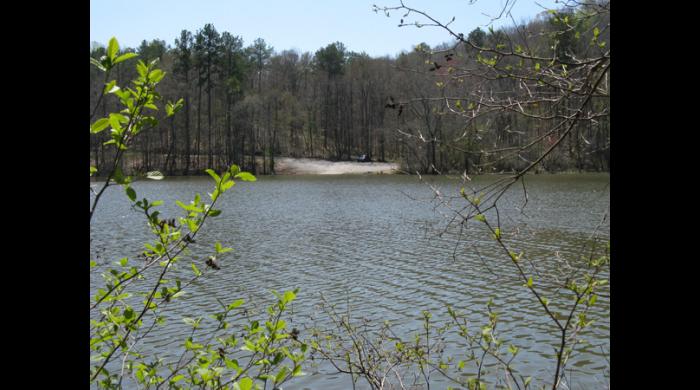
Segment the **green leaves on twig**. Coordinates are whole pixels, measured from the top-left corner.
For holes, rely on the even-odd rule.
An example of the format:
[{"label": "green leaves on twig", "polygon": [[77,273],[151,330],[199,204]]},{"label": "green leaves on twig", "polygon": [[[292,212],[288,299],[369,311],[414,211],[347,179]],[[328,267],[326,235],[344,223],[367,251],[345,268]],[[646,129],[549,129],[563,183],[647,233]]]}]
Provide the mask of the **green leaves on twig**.
[{"label": "green leaves on twig", "polygon": [[235,183],[232,179],[232,177],[245,181],[256,181],[256,177],[248,172],[241,172],[239,167],[234,164],[226,171],[221,173],[221,175],[217,174],[214,170],[210,169],[204,171],[209,174],[215,182],[216,186],[215,190],[211,193],[209,195],[213,202],[217,200],[220,195],[235,185]]},{"label": "green leaves on twig", "polygon": [[101,57],[99,60],[92,58],[90,59],[92,64],[100,70],[104,72],[108,72],[115,66],[120,63],[129,59],[137,56],[137,53],[126,53],[120,56],[117,56],[119,50],[119,46],[118,42],[116,38],[112,37],[109,42],[107,48],[106,55]]},{"label": "green leaves on twig", "polygon": [[[181,253],[186,251],[207,218],[219,216],[222,211],[212,208],[220,195],[235,185],[234,179],[256,182],[256,177],[234,165],[219,174],[212,170],[205,171],[216,181],[210,204],[206,204],[198,193],[190,203],[175,202],[186,214],[178,218],[163,218],[157,208],[164,202],[139,199],[132,184],[135,179],[163,180],[165,175],[156,170],[133,176],[126,176],[119,167],[120,159],[139,134],[157,125],[159,120],[146,112],[159,111],[157,103],[161,98],[155,89],[166,73],[156,67],[158,61],[138,61],[136,68],[138,75],[131,87],[123,88],[114,81],[105,82],[103,94],[113,94],[122,106],[121,110],[109,114],[92,122],[89,131],[94,135],[109,129],[110,138],[104,145],[114,145],[117,151],[113,163],[104,167],[109,169],[106,182],[96,198],[91,211],[91,216],[100,194],[111,184],[121,185],[133,209],[145,215],[155,239],[145,243],[141,256],[146,259],[141,267],[124,257],[102,273],[106,286],[97,289],[91,308],[95,316],[91,318],[91,383],[108,388],[120,387],[122,375],[129,375],[141,386],[148,387],[167,383],[172,388],[206,387],[211,388],[231,387],[246,390],[261,387],[254,381],[271,381],[277,387],[292,377],[303,375],[301,364],[305,357],[306,345],[299,340],[299,332],[296,328],[288,332],[286,323],[281,317],[288,304],[295,299],[297,290],[274,294],[278,301],[267,309],[268,317],[265,321],[250,321],[240,343],[237,334],[217,338],[217,342],[196,340],[194,333],[206,327],[201,317],[183,319],[192,329],[192,335],[184,341],[184,349],[196,357],[185,365],[169,367],[173,373],[167,378],[161,376],[165,367],[160,360],[147,362],[147,357],[130,348],[155,327],[165,323],[165,317],[160,314],[162,306],[185,294],[183,288],[205,274],[192,261],[191,266],[194,276],[183,282],[182,274],[165,275],[178,264]],[[131,52],[119,56],[119,43],[113,38],[109,43],[105,55],[99,59],[90,59],[93,65],[107,73],[116,65],[137,55]],[[154,265],[161,265],[160,275],[146,291],[135,290],[131,281],[145,279],[144,272]],[[215,242],[213,255],[196,258],[209,268],[220,269],[217,258],[234,249]],[[228,328],[227,314],[243,305],[243,300],[239,299],[228,305],[222,303],[223,311],[213,314],[219,330]],[[246,365],[231,357],[227,352],[240,349],[242,344],[258,352],[257,358]],[[165,116],[172,117],[183,107],[183,99],[165,104]],[[124,357],[121,374],[108,371],[107,365],[115,356]],[[140,307],[129,299],[132,295],[145,298]],[[97,174],[97,167],[90,166],[90,176]],[[96,270],[97,262],[91,259],[90,268]],[[144,328],[146,317],[154,326]]]}]

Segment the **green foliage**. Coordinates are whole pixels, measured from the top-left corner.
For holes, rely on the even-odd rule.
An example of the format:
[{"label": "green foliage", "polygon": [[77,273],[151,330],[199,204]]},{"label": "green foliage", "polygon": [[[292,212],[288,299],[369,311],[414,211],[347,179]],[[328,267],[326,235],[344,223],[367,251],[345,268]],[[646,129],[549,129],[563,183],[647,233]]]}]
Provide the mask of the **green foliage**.
[{"label": "green foliage", "polygon": [[238,178],[244,181],[248,181],[250,182],[258,180],[254,177],[254,176],[247,172],[242,172],[237,174],[233,177]]},{"label": "green foliage", "polygon": [[485,43],[486,35],[486,33],[478,27],[477,28],[469,33],[467,41],[478,47],[483,47]]},{"label": "green foliage", "polygon": [[119,51],[119,45],[117,39],[113,37],[109,41],[105,55],[101,56],[99,60],[91,57],[90,62],[100,70],[107,73],[111,70],[118,64],[136,56],[136,53],[126,53],[122,55],[118,56],[117,55]]},{"label": "green foliage", "polygon": [[346,49],[343,43],[339,42],[335,42],[324,47],[316,51],[315,56],[315,66],[320,70],[326,72],[329,78],[332,78],[343,74],[345,65],[347,60],[347,56]]},{"label": "green foliage", "polygon": [[[232,250],[216,242],[213,254],[206,261],[198,260],[191,262],[192,275],[172,273],[189,253],[189,247],[207,219],[222,214],[214,206],[221,196],[235,184],[232,178],[254,182],[256,177],[234,165],[219,174],[212,170],[207,170],[214,181],[209,204],[198,194],[187,204],[179,200],[174,202],[182,209],[182,215],[167,219],[159,209],[163,201],[139,198],[132,184],[134,177],[124,175],[118,164],[124,153],[140,134],[154,127],[158,121],[145,110],[157,111],[160,97],[155,88],[165,76],[155,60],[147,63],[139,60],[136,66],[138,77],[132,81],[132,87],[121,88],[113,81],[106,84],[104,93],[115,94],[123,108],[91,123],[90,134],[97,134],[109,127],[111,139],[104,145],[113,145],[117,152],[107,180],[95,197],[91,210],[91,219],[101,194],[112,184],[121,185],[134,210],[143,215],[150,229],[152,239],[144,244],[144,265],[136,265],[125,256],[111,266],[98,267],[97,261],[90,260],[91,270],[99,270],[105,285],[96,290],[91,302],[91,363],[90,382],[102,388],[122,388],[124,379],[136,381],[132,386],[144,388],[166,384],[172,388],[202,387],[248,389],[265,387],[268,382],[278,386],[301,374],[301,365],[305,358],[306,345],[293,332],[289,332],[283,316],[289,304],[296,298],[297,290],[281,293],[273,292],[278,301],[268,307],[264,318],[253,320],[246,314],[254,308],[244,309],[242,299],[221,305],[221,310],[210,315],[216,322],[214,328],[204,325],[203,316],[183,317],[182,321],[192,328],[191,335],[182,342],[182,354],[191,358],[169,363],[138,352],[137,344],[155,328],[167,326],[163,314],[172,302],[185,296],[187,286],[221,269],[221,257]],[[107,72],[115,65],[136,55],[131,53],[117,57],[119,47],[116,39],[112,39],[101,61],[90,60],[100,71]],[[181,99],[174,103],[166,103],[166,113],[170,117],[182,107]],[[160,171],[151,171],[142,176],[148,179],[161,180],[165,177]],[[231,317],[237,318],[245,323],[242,334],[234,326]],[[241,348],[253,354],[240,356]],[[97,171],[91,166],[91,176]]]}]

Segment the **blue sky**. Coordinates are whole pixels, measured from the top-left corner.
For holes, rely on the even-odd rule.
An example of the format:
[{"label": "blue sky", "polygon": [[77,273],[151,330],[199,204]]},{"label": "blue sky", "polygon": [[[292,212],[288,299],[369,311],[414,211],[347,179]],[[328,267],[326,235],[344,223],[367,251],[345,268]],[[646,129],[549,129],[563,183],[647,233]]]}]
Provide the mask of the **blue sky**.
[{"label": "blue sky", "polygon": [[[123,47],[137,47],[142,40],[163,39],[171,46],[183,28],[193,32],[212,22],[219,32],[228,31],[243,38],[245,46],[260,36],[277,51],[288,49],[313,52],[331,42],[342,41],[349,50],[364,51],[372,56],[395,55],[403,50],[409,50],[416,44],[423,42],[433,45],[451,40],[446,31],[433,27],[397,27],[402,14],[395,12],[389,17],[372,11],[372,4],[391,6],[398,5],[398,0],[296,0],[290,1],[268,0],[90,0],[90,40],[105,44],[114,35]],[[490,19],[484,13],[496,16],[507,0],[403,0],[407,6],[422,10],[445,22],[455,16],[454,28],[466,34],[477,27],[487,25]],[[517,0],[511,11],[516,22],[531,19],[544,10],[532,0]],[[544,7],[555,7],[554,0],[537,0]],[[493,25],[513,24],[510,18],[504,18]],[[416,20],[409,16],[404,22]]]}]

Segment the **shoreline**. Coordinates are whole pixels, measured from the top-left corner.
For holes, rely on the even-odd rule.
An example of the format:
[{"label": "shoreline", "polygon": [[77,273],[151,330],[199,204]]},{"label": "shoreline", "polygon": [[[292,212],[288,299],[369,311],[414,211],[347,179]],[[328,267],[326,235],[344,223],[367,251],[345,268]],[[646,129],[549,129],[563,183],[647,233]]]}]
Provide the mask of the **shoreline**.
[{"label": "shoreline", "polygon": [[275,175],[331,175],[354,174],[395,174],[400,173],[400,163],[382,162],[366,162],[344,161],[333,161],[320,159],[281,157],[275,158]]},{"label": "shoreline", "polygon": [[[402,169],[401,164],[397,162],[367,162],[345,161],[335,161],[313,158],[275,157],[275,171],[274,175],[289,176],[300,175],[381,175],[385,174],[390,175],[416,175]],[[590,171],[565,170],[554,172],[545,171],[541,172],[528,172],[527,176],[537,176],[597,173],[610,173],[605,171],[600,172]],[[482,172],[480,173],[471,173],[469,176],[513,175],[513,172]],[[206,176],[203,170],[199,173],[191,169],[189,176]],[[458,172],[445,172],[442,176],[450,176],[461,175]],[[179,177],[186,176],[174,172],[171,176]],[[105,177],[99,176],[91,176],[91,179],[99,179]],[[257,176],[266,176],[271,174],[263,175],[259,170]],[[433,176],[428,174],[422,175]]]}]

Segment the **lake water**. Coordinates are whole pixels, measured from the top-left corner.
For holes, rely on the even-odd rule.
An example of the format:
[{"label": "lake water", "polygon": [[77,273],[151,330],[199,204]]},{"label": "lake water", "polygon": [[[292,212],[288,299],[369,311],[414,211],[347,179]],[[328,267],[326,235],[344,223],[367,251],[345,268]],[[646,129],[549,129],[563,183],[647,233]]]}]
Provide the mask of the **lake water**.
[{"label": "lake water", "polygon": [[[320,295],[343,308],[348,301],[354,318],[364,317],[378,324],[388,319],[400,336],[410,339],[421,327],[421,311],[429,310],[438,324],[448,319],[445,308],[448,304],[465,313],[477,329],[487,322],[486,301],[493,299],[494,309],[502,315],[498,328],[506,345],[515,344],[521,351],[512,363],[521,375],[533,377],[533,384],[550,383],[554,372],[553,347],[557,345],[557,330],[516,277],[512,264],[474,221],[458,241],[459,226],[446,227],[445,208],[436,207],[432,189],[413,176],[379,175],[371,176],[291,176],[261,177],[254,183],[239,182],[217,205],[223,215],[209,220],[194,246],[193,253],[202,253],[218,241],[235,249],[221,260],[222,269],[189,288],[188,297],[169,306],[168,316],[173,319],[166,328],[154,331],[143,343],[142,351],[158,351],[158,355],[170,359],[180,350],[188,330],[179,318],[218,309],[217,298],[227,303],[242,297],[255,308],[270,302],[270,290],[300,289],[288,324],[304,331],[310,325],[324,326],[328,323],[318,309]],[[516,252],[524,251],[534,262],[543,281],[561,269],[560,259],[576,259],[584,244],[609,209],[609,174],[526,176],[528,205],[521,211],[525,197],[519,183],[504,196],[499,210],[503,235]],[[91,253],[100,265],[127,256],[135,261],[149,230],[142,216],[130,209],[125,193],[117,187],[107,190],[93,218],[91,230]],[[568,387],[575,389],[607,387],[609,366],[609,298],[600,296],[590,316],[596,323],[580,335],[587,342],[579,347],[567,366]],[[212,188],[211,178],[197,177],[137,182],[133,185],[139,196],[166,201],[161,208],[164,219],[180,213],[174,200],[190,201],[196,192],[205,195]],[[325,365],[304,368],[308,375],[285,384],[285,389],[351,389],[349,377],[334,373]],[[461,186],[458,178],[424,177],[444,194],[458,195]],[[463,352],[452,331],[445,354],[461,359]],[[607,239],[610,224],[606,221],[598,228],[598,234]],[[473,178],[476,186],[495,180],[494,176]],[[433,374],[435,389],[450,385]],[[91,289],[101,284],[100,276],[91,276]],[[549,296],[555,308],[557,299],[553,290]],[[189,269],[189,261],[182,261],[182,267]]]}]

